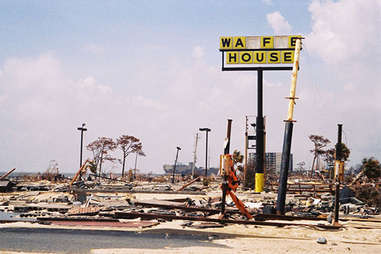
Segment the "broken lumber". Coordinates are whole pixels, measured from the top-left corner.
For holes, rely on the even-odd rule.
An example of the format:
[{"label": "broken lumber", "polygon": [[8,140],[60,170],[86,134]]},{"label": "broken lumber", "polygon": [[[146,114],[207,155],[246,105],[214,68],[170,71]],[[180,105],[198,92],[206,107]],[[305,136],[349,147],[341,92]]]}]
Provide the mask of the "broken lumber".
[{"label": "broken lumber", "polygon": [[198,177],[187,183],[177,190],[177,191],[181,191],[187,187],[188,186],[192,184],[198,180],[199,180],[201,176]]},{"label": "broken lumber", "polygon": [[195,195],[206,195],[206,193],[205,192],[185,191],[158,191],[142,190],[114,189],[96,189],[98,188],[92,189],[91,189],[71,188],[73,192],[76,192],[95,193],[139,193],[158,194],[176,194]]},{"label": "broken lumber", "polygon": [[143,213],[139,212],[115,212],[115,218],[122,219],[133,219],[137,218],[148,219],[155,219],[178,220],[202,221],[213,222],[227,224],[243,224],[250,225],[273,226],[279,227],[290,226],[302,226],[315,227],[327,229],[339,229],[343,226],[330,225],[322,224],[307,224],[289,223],[271,222],[248,220],[240,220],[222,219],[212,218],[197,216],[182,216],[166,214]]}]

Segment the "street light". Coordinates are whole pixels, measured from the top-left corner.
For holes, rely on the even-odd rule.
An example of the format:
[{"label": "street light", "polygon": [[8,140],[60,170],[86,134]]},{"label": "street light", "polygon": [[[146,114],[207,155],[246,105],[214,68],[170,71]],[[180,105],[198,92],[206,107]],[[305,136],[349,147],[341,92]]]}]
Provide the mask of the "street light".
[{"label": "street light", "polygon": [[86,124],[84,123],[83,122],[82,126],[77,128],[77,130],[81,131],[81,137],[80,152],[80,167],[82,167],[82,157],[83,141],[83,132],[88,130],[86,129],[88,128],[84,128]]},{"label": "street light", "polygon": [[174,183],[174,179],[176,168],[177,161],[178,157],[179,150],[181,150],[181,148],[180,147],[176,147],[177,149],[175,162],[172,174],[172,183]]},{"label": "street light", "polygon": [[206,133],[206,150],[205,165],[205,177],[207,177],[207,167],[208,151],[208,133],[212,130],[208,128],[199,128],[199,131],[205,131]]}]

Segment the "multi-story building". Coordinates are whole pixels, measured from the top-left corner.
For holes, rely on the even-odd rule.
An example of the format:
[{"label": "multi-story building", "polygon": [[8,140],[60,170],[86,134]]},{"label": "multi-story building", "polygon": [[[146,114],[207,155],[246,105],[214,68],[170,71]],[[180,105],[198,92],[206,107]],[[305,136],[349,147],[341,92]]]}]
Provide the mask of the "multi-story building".
[{"label": "multi-story building", "polygon": [[[269,153],[265,153],[265,170],[270,171],[272,171],[278,173],[280,172],[281,165],[282,153],[278,152],[267,152]],[[255,165],[256,155],[255,153],[249,153],[248,160],[248,164],[251,165]],[[289,172],[293,171],[293,154],[290,154],[290,159]]]}]

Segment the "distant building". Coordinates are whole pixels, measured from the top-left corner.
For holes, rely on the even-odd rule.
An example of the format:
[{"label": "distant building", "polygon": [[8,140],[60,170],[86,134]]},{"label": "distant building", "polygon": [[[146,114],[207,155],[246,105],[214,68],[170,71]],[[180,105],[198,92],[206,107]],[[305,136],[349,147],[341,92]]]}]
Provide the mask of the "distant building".
[{"label": "distant building", "polygon": [[[176,166],[176,174],[187,175],[192,175],[192,170],[193,162],[189,162],[188,164],[181,163],[177,163]],[[163,166],[163,170],[164,170],[166,174],[172,174],[174,166],[174,164],[164,164]],[[195,174],[198,175],[204,175],[205,173],[205,169],[201,167],[195,167]],[[208,168],[208,175],[214,174],[217,175],[219,170],[219,168]]]},{"label": "distant building", "polygon": [[[281,166],[282,153],[278,152],[267,152],[269,153],[265,153],[265,170],[270,171],[272,171],[278,173],[280,172]],[[251,165],[255,165],[256,155],[255,153],[249,153],[248,160],[248,164]],[[289,168],[289,172],[292,172],[293,170],[293,154],[290,154],[290,161]]]}]

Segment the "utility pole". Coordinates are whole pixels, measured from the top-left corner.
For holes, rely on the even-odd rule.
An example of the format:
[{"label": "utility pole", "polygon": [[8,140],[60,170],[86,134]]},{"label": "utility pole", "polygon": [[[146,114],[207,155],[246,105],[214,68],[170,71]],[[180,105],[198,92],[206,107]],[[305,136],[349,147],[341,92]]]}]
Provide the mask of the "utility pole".
[{"label": "utility pole", "polygon": [[205,131],[206,133],[206,148],[205,163],[205,178],[207,178],[208,161],[208,133],[212,130],[208,128],[199,128],[200,131]]},{"label": "utility pole", "polygon": [[83,132],[88,130],[87,129],[86,127],[85,129],[85,125],[87,124],[83,123],[82,126],[77,128],[77,130],[81,131],[81,135],[80,150],[80,167],[82,167],[82,158],[83,142]]},{"label": "utility pole", "polygon": [[288,117],[285,121],[285,128],[283,145],[282,154],[280,175],[279,182],[277,201],[277,214],[282,215],[285,213],[285,204],[287,188],[287,183],[291,149],[292,134],[293,128],[293,116],[296,96],[296,87],[297,77],[299,66],[299,62],[301,46],[301,40],[299,37],[296,41],[295,52],[295,58],[293,66],[292,77],[290,91],[290,96],[286,98],[289,99]]},{"label": "utility pole", "polygon": [[197,159],[197,146],[199,137],[199,133],[196,133],[195,141],[194,154],[193,160],[192,171],[192,177],[194,180],[195,176],[195,166]]},{"label": "utility pole", "polygon": [[180,147],[176,147],[177,149],[176,155],[175,162],[173,170],[172,179],[172,183],[176,182],[174,180],[176,168],[176,164],[177,164],[179,149],[180,151],[181,149]]},{"label": "utility pole", "polygon": [[137,162],[138,152],[134,153],[136,154],[135,161],[134,172],[133,179],[136,179],[136,174],[137,166]]}]

